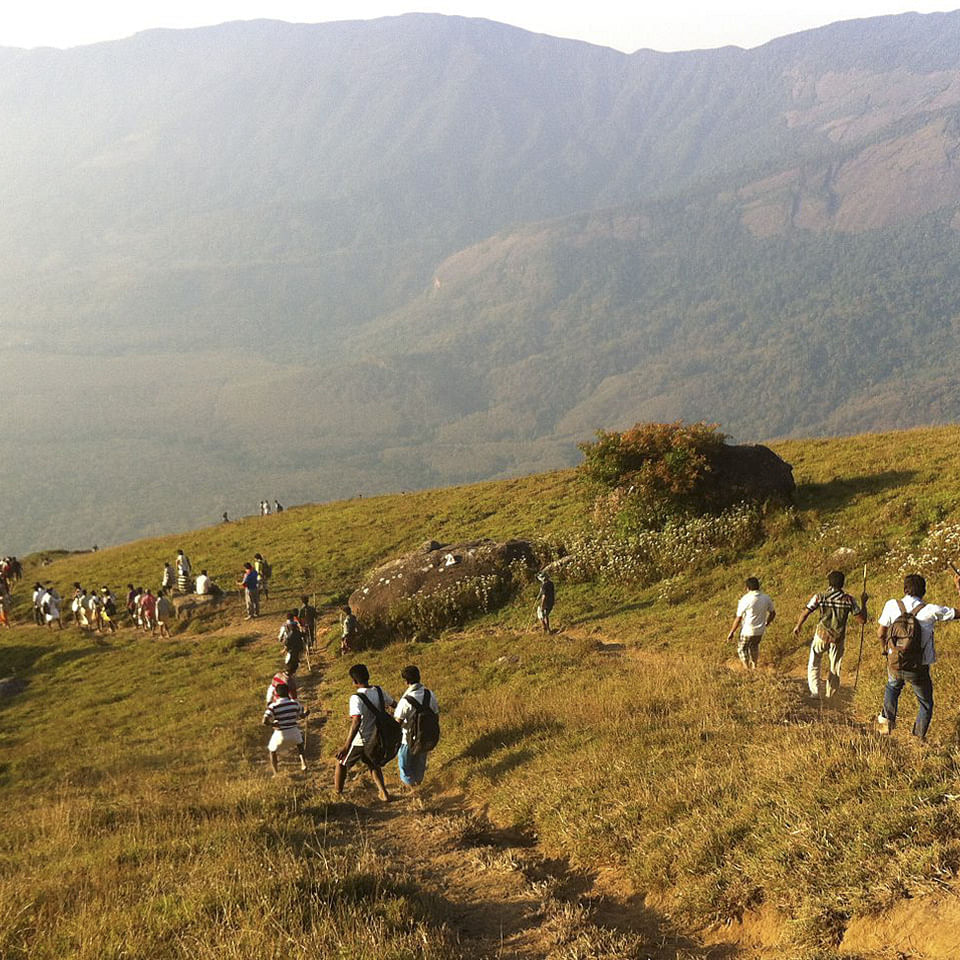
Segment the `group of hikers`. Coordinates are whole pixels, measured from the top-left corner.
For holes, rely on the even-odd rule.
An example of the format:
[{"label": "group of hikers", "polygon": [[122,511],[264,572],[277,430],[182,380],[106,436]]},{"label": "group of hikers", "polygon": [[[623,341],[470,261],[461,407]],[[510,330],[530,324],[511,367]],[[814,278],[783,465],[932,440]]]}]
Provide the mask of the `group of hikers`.
[{"label": "group of hikers", "polygon": [[[271,506],[269,500],[265,499],[260,501],[259,508],[259,512],[261,516],[267,516],[271,514]],[[277,499],[276,501],[275,499],[273,511],[278,514],[283,512],[284,508]]]},{"label": "group of hikers", "polygon": [[[344,744],[337,754],[334,772],[334,790],[342,795],[348,771],[358,763],[369,769],[381,800],[390,801],[382,769],[396,757],[400,781],[412,791],[423,783],[429,753],[439,741],[439,706],[435,694],[422,685],[419,667],[410,663],[400,673],[407,686],[398,703],[382,686],[371,684],[368,667],[360,662],[350,666],[348,673],[355,690],[347,702],[350,725]],[[281,746],[290,745],[296,749],[301,769],[306,771],[305,736],[299,725],[310,713],[298,699],[297,672],[300,657],[290,655],[290,629],[296,620],[292,610],[278,636],[287,651],[284,669],[274,675],[268,688],[262,723],[273,728],[267,748],[270,765],[275,776],[279,771],[278,753]]]},{"label": "group of hikers", "polygon": [[[921,740],[925,738],[933,714],[934,700],[930,668],[936,659],[934,636],[934,623],[960,619],[960,607],[941,606],[924,600],[927,586],[924,577],[913,572],[903,579],[903,598],[892,598],[884,604],[877,621],[880,653],[886,660],[887,679],[883,704],[877,718],[877,732],[889,736],[896,724],[900,694],[907,683],[915,694],[918,707],[912,733]],[[867,596],[865,589],[858,600],[844,591],[845,575],[835,569],[827,575],[827,591],[813,595],[800,612],[792,633],[797,639],[801,638],[804,623],[813,614],[819,615],[810,645],[807,668],[807,683],[810,695],[820,701],[833,697],[840,686],[842,664],[846,647],[846,631],[850,617],[863,625],[868,621]],[[761,588],[757,577],[749,577],[745,582],[746,593],[739,600],[735,617],[727,638],[731,642],[739,629],[738,656],[745,669],[756,670],[760,643],[766,630],[776,617],[775,603]],[[960,597],[960,573],[953,567],[955,586]],[[827,665],[825,681],[823,675],[824,657]]]}]

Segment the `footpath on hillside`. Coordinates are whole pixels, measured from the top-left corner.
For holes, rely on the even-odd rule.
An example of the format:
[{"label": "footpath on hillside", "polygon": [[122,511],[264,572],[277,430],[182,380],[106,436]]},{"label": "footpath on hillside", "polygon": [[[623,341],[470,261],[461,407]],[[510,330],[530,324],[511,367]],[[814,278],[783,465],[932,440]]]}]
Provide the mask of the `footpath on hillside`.
[{"label": "footpath on hillside", "polygon": [[[465,960],[635,960],[718,960],[757,955],[739,952],[728,944],[708,945],[674,930],[666,919],[645,903],[643,896],[632,893],[625,878],[611,871],[591,872],[572,868],[566,860],[545,856],[534,834],[499,828],[463,794],[430,779],[416,796],[390,785],[392,800],[387,804],[379,799],[372,779],[362,767],[351,771],[343,798],[332,798],[333,746],[344,736],[347,720],[336,712],[337,703],[321,693],[330,661],[319,643],[312,654],[312,670],[301,669],[298,695],[311,710],[308,726],[308,772],[302,775],[290,756],[281,758],[281,776],[310,784],[321,798],[330,797],[321,814],[326,821],[337,820],[418,887],[452,933]],[[638,653],[623,643],[612,642],[605,647],[614,656]],[[336,623],[328,616],[317,623],[318,638]]]}]

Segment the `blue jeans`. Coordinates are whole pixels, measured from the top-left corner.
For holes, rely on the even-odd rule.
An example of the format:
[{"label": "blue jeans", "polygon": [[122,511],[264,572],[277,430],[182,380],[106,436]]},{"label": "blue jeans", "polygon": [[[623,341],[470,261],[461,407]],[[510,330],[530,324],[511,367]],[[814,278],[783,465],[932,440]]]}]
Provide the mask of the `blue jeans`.
[{"label": "blue jeans", "polygon": [[422,783],[427,765],[427,753],[414,754],[410,753],[408,744],[402,744],[398,753],[398,768],[401,781],[408,786],[417,786]]},{"label": "blue jeans", "polygon": [[918,711],[912,733],[920,739],[924,738],[931,720],[934,706],[933,689],[929,666],[925,665],[914,671],[889,671],[884,694],[884,703],[882,714],[890,723],[891,730],[895,726],[897,714],[898,700],[905,683],[910,683],[918,702]]}]

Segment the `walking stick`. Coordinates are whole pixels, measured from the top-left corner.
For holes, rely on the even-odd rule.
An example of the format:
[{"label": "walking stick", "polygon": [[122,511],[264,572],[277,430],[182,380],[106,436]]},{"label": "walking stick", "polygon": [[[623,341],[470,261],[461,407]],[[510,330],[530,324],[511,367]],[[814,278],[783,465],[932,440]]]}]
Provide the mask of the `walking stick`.
[{"label": "walking stick", "polygon": [[[859,672],[862,656],[863,645],[864,639],[865,621],[861,623],[860,634],[860,644],[858,656],[858,660],[853,691],[856,691],[859,676]],[[866,565],[865,563],[863,573],[863,586],[862,593],[866,595],[866,584],[867,580],[866,569]]]}]

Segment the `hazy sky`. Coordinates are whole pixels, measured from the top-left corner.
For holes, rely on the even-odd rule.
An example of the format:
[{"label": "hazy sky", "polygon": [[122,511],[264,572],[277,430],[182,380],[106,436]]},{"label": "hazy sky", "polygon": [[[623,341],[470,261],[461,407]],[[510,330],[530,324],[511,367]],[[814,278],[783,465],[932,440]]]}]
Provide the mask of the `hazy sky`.
[{"label": "hazy sky", "polygon": [[847,0],[772,3],[768,0],[678,0],[653,5],[629,0],[585,0],[579,3],[520,0],[445,0],[428,4],[417,0],[313,0],[196,0],[190,3],[179,0],[91,0],[82,4],[72,0],[35,0],[22,3],[11,0],[0,15],[0,46],[73,46],[126,36],[151,27],[179,28],[246,19],[268,18],[299,22],[373,18],[413,11],[447,13],[498,20],[538,32],[581,39],[631,52],[643,46],[666,51],[727,45],[754,46],[778,36],[836,21],[910,11],[925,12],[951,10],[952,4]]}]

